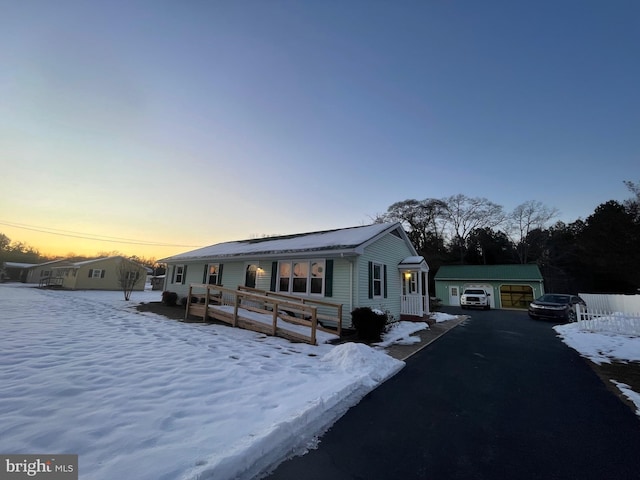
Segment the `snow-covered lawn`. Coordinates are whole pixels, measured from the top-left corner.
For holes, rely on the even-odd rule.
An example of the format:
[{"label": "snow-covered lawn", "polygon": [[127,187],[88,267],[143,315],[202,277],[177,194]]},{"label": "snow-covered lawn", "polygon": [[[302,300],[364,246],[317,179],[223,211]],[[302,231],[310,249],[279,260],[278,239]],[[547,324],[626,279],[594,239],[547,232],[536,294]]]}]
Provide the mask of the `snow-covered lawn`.
[{"label": "snow-covered lawn", "polygon": [[[318,437],[363,396],[400,370],[405,364],[388,356],[383,349],[354,344],[309,346],[225,326],[181,323],[154,314],[137,312],[136,303],[161,300],[159,291],[134,292],[130,302],[124,302],[122,292],[51,291],[13,284],[0,285],[0,452],[33,454],[78,453],[81,479],[102,480],[122,479],[151,480],[250,478],[294,453],[313,447]],[[400,323],[384,342],[388,344],[405,339],[427,324]]]},{"label": "snow-covered lawn", "polygon": [[[555,326],[554,328],[564,342],[583,356],[598,364],[616,362],[640,362],[640,336],[634,335],[637,330],[637,319],[628,317],[623,314],[617,314],[612,316],[595,319],[584,322],[579,322]],[[640,417],[640,392],[634,392],[627,384],[611,380],[625,396],[635,404],[637,408],[636,412]]]}]

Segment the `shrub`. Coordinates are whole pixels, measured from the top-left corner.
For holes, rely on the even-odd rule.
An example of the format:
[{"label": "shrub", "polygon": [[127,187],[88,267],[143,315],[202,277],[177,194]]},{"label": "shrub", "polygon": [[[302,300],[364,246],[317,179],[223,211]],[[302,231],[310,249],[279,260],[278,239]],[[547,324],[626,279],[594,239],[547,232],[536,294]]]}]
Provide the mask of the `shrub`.
[{"label": "shrub", "polygon": [[162,296],[162,303],[169,306],[174,306],[177,304],[178,296],[176,292],[167,291],[163,291]]},{"label": "shrub", "polygon": [[368,307],[360,307],[355,309],[351,313],[353,326],[354,326],[360,339],[369,342],[376,342],[381,341],[381,337],[385,330],[387,323],[387,315],[379,311],[375,311]]},{"label": "shrub", "polygon": [[430,297],[429,301],[430,307],[430,311],[439,311],[442,306],[442,301],[440,298],[434,297]]}]

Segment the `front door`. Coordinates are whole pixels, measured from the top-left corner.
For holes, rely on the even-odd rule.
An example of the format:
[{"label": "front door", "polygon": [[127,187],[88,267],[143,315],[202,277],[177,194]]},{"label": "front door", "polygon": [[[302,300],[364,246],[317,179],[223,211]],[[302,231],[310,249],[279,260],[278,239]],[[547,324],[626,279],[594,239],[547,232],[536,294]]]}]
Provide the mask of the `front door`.
[{"label": "front door", "polygon": [[460,294],[458,286],[449,286],[449,305],[452,306],[459,306],[460,304],[459,294]]},{"label": "front door", "polygon": [[407,315],[422,317],[424,313],[423,297],[420,292],[418,275],[418,271],[407,271],[402,274],[402,300],[401,313]]}]

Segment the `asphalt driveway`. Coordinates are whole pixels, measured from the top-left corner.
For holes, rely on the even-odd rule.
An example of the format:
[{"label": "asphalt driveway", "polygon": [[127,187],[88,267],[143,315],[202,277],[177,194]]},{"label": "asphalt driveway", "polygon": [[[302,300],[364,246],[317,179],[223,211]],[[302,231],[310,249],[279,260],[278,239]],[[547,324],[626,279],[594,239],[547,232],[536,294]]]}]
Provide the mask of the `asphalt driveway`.
[{"label": "asphalt driveway", "polygon": [[[406,361],[407,365],[401,372],[374,391],[336,423],[322,438],[317,449],[283,463],[267,478],[274,479],[506,479],[640,479],[640,422],[637,416],[610,391],[582,358],[558,339],[550,323],[533,321],[520,311],[464,311],[472,317]],[[449,313],[463,313],[452,308]]]}]

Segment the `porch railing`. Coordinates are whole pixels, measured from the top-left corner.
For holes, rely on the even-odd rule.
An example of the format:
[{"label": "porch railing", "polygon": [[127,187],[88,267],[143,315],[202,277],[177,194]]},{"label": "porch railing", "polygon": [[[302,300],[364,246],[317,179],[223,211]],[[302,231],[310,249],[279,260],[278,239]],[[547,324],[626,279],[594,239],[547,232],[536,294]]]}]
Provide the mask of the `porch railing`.
[{"label": "porch railing", "polygon": [[426,296],[422,295],[403,295],[401,303],[401,314],[405,315],[418,316],[422,316],[428,313],[428,307],[425,302],[426,302]]}]

